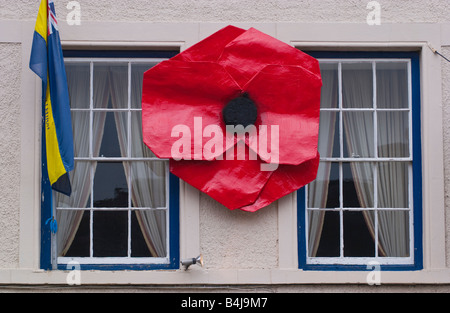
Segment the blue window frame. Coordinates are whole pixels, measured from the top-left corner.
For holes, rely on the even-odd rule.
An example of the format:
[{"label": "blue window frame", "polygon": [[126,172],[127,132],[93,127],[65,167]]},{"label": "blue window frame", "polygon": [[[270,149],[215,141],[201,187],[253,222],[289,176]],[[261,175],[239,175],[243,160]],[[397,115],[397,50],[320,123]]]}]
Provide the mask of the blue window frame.
[{"label": "blue window frame", "polygon": [[[81,164],[87,178],[80,182],[71,182],[74,193],[72,200],[52,191],[46,176],[46,163],[42,163],[41,236],[41,268],[47,270],[56,268],[64,269],[78,261],[82,270],[150,270],[179,268],[179,179],[168,171],[168,161],[158,159],[141,142],[140,101],[143,71],[163,60],[173,57],[179,51],[64,51],[66,66],[72,68],[68,70],[69,90],[71,97],[72,120],[78,121],[74,125],[75,162]],[[57,234],[52,233],[49,222],[55,215],[59,225]],[[77,226],[70,230],[65,221],[76,219]],[[71,73],[77,73],[77,78],[69,77]],[[82,135],[82,129],[89,130]],[[153,196],[146,196],[150,190]],[[76,85],[70,82],[76,80]]]},{"label": "blue window frame", "polygon": [[320,61],[323,80],[319,150],[321,154],[321,164],[316,181],[298,191],[298,246],[299,268],[306,270],[373,270],[373,264],[377,264],[381,270],[419,270],[423,268],[422,236],[422,189],[420,79],[420,54],[415,52],[309,52]]}]

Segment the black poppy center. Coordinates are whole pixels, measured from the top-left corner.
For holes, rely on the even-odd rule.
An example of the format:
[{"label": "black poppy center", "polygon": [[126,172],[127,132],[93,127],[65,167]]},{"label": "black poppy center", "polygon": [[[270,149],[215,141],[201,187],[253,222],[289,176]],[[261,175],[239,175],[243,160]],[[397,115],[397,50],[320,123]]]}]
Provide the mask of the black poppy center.
[{"label": "black poppy center", "polygon": [[247,93],[232,100],[224,107],[223,112],[223,119],[226,125],[232,125],[234,126],[241,125],[244,127],[255,124],[257,117],[257,108],[255,104],[252,99],[251,100]]}]

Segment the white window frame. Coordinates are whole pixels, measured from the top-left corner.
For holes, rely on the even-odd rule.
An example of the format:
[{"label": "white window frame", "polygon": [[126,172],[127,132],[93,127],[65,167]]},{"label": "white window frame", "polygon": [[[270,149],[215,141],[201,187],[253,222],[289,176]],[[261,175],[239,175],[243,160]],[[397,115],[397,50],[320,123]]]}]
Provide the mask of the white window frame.
[{"label": "white window frame", "polygon": [[[412,105],[412,91],[411,60],[402,58],[343,58],[324,59],[318,58],[321,64],[338,64],[338,108],[320,108],[321,112],[336,112],[339,117],[339,143],[340,157],[321,157],[321,162],[339,163],[339,207],[326,209],[322,208],[308,208],[308,186],[305,187],[305,235],[309,234],[308,215],[308,211],[322,211],[339,212],[339,227],[340,231],[339,246],[339,257],[316,257],[306,256],[306,265],[366,265],[374,261],[381,265],[414,265],[414,208],[412,183],[413,179],[413,148]],[[409,126],[409,157],[397,158],[380,158],[378,155],[378,142],[377,129],[378,121],[377,112],[408,112]],[[407,211],[409,214],[409,257],[380,257],[378,254],[378,212],[383,210],[388,211]],[[378,207],[377,194],[378,181],[377,172],[378,164],[384,162],[408,162],[408,196],[409,208],[384,208]],[[377,108],[377,75],[376,66],[380,63],[407,63],[408,77],[408,108]],[[343,163],[349,163],[352,162],[371,162],[373,167],[374,191],[374,208],[352,208],[344,207],[343,202]],[[344,257],[344,212],[356,212],[371,211],[375,213],[374,232],[374,241],[375,257]],[[374,138],[374,157],[364,158],[344,157],[344,137],[343,112],[373,112]],[[372,65],[373,83],[373,103],[371,108],[343,108],[342,69],[342,64],[363,63]],[[309,252],[308,245],[309,241],[306,237],[306,251]]]},{"label": "white window frame", "polygon": [[[75,161],[91,162],[90,177],[90,182],[91,192],[90,203],[88,208],[71,208],[55,207],[54,210],[81,210],[90,212],[90,226],[89,224],[90,238],[90,257],[61,257],[53,255],[57,252],[55,245],[56,240],[53,240],[52,249],[53,260],[55,258],[58,266],[64,266],[75,262],[81,265],[135,265],[170,264],[170,236],[171,232],[170,225],[170,188],[169,183],[170,179],[169,164],[168,160],[155,157],[148,158],[140,157],[131,157],[131,113],[142,111],[142,108],[131,108],[131,99],[132,65],[137,64],[156,64],[168,59],[164,58],[115,58],[85,57],[79,58],[73,57],[65,58],[65,64],[74,64],[78,63],[89,64],[90,68],[90,99],[89,108],[71,108],[71,112],[89,112],[90,116],[89,121],[89,157],[75,157]],[[132,178],[131,171],[127,181],[128,191],[128,207],[112,208],[100,208],[94,207],[93,201],[95,171],[92,165],[97,162],[135,162],[137,161],[147,161],[166,162],[165,170],[166,204],[164,207],[151,208],[136,208],[132,207],[130,187]],[[131,213],[136,210],[145,210],[166,211],[166,257],[131,257]],[[128,248],[126,257],[94,257],[93,244],[93,214],[97,211],[111,211],[128,212],[128,236],[127,240]],[[100,156],[96,157],[92,156],[93,148],[93,139],[92,135],[93,123],[93,116],[95,112],[122,112],[127,113],[127,157],[104,157]],[[128,70],[128,98],[127,108],[95,108],[93,99],[94,79],[94,64],[113,64],[116,63],[122,65],[127,64]]]}]

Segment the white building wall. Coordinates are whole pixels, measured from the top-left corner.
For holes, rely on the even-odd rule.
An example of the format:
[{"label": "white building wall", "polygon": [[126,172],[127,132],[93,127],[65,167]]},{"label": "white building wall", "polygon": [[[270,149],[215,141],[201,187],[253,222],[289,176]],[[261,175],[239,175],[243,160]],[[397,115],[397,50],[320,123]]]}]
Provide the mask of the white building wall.
[{"label": "white building wall", "polygon": [[19,44],[11,43],[0,43],[0,66],[1,70],[0,89],[0,182],[1,189],[0,196],[0,240],[1,244],[0,253],[0,268],[16,267],[18,263],[19,214],[20,202],[20,179],[18,173],[20,173],[20,144],[21,126],[17,127],[20,123],[20,93],[21,77],[20,73],[21,63],[21,50]]},{"label": "white building wall", "polygon": [[[240,0],[132,0],[125,1],[115,0],[100,0],[96,1],[84,0],[79,0],[82,10],[82,21],[116,21],[139,22],[223,22],[227,23],[242,22],[264,23],[271,22],[334,23],[361,23],[366,21],[368,0],[347,0],[343,1],[325,0],[260,0],[256,1]],[[443,0],[381,0],[382,12],[382,23],[445,23],[449,22],[450,2]],[[7,20],[35,20],[37,0],[20,0],[11,5],[6,1],[1,1],[0,8],[0,19]],[[54,0],[59,16],[63,15],[69,0]]]},{"label": "white building wall", "polygon": [[[442,80],[443,100],[442,104],[443,108],[444,140],[445,184],[445,196],[446,218],[446,245],[447,267],[450,267],[450,198],[450,129],[448,126],[450,119],[450,63],[443,60],[442,63]],[[450,55],[450,46],[446,46],[442,48],[442,52],[445,55]]]},{"label": "white building wall", "polygon": [[[450,57],[450,39],[442,37],[450,33],[450,0],[381,0],[381,25],[365,29],[369,1],[361,0],[334,1],[330,0],[257,0],[151,0],[119,0],[77,1],[81,6],[81,26],[69,26],[66,22],[68,0],[55,0],[63,44],[93,46],[97,44],[113,46],[120,39],[132,45],[178,45],[183,49],[228,24],[246,27],[254,26],[280,39],[311,46],[322,45],[325,37],[329,46],[363,45],[383,47],[400,46],[422,46],[428,41],[437,44],[436,48]],[[39,0],[22,0],[14,1],[0,0],[0,246],[0,282],[60,282],[64,275],[52,273],[38,276],[21,270],[37,268],[39,257],[39,143],[39,107],[36,98],[39,91],[33,75],[27,68],[33,29]],[[295,215],[289,205],[295,200],[291,196],[255,214],[229,211],[206,195],[200,195],[187,185],[181,192],[188,199],[182,202],[181,257],[190,257],[201,251],[205,257],[205,269],[188,278],[185,273],[157,274],[155,283],[230,283],[280,283],[293,281],[292,275],[278,270],[287,268],[294,271],[298,281],[303,283],[325,281],[325,274],[318,281],[311,273],[301,276],[296,270],[296,235],[290,224]],[[425,164],[424,168],[430,177],[427,182],[435,181],[442,186],[424,186],[426,211],[435,203],[443,214],[424,213],[427,224],[424,233],[427,237],[424,250],[425,262],[434,271],[450,265],[450,221],[439,219],[450,215],[450,131],[447,125],[450,118],[450,63],[435,60],[430,51],[423,51],[427,57],[423,64],[433,67],[422,75],[437,71],[441,75],[421,85],[427,92],[425,102],[434,105],[431,116],[444,117],[439,122],[441,143],[431,142],[423,147],[438,147],[436,159],[438,164]],[[113,278],[104,273],[86,279],[92,283],[136,280],[143,283],[139,278],[122,274]],[[450,279],[444,280],[439,273],[434,272],[425,278],[415,278],[418,282],[450,284]],[[353,282],[364,281],[364,276],[340,274],[332,282]],[[402,274],[388,279],[393,283],[410,283]],[[406,38],[404,43],[399,24],[404,25]],[[297,34],[295,38],[287,36],[296,28]],[[435,228],[443,231],[433,230],[434,221],[441,223]],[[442,99],[442,103],[433,103],[433,99]],[[333,38],[326,34],[329,28]],[[436,132],[430,125],[430,133]],[[433,121],[425,120],[426,126]]]}]

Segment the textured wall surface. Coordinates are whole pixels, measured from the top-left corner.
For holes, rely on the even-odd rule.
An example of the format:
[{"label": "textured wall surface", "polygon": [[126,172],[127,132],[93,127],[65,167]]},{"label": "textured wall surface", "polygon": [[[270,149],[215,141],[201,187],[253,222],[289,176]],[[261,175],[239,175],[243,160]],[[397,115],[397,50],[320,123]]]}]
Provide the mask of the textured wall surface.
[{"label": "textured wall surface", "polygon": [[[445,165],[445,190],[446,198],[445,196],[446,214],[446,223],[447,229],[446,233],[447,253],[447,266],[450,267],[450,198],[450,129],[448,121],[450,121],[450,63],[442,59],[442,69],[443,91],[443,108],[444,132],[444,160],[446,160]],[[444,47],[442,50],[442,54],[450,58],[450,47]]]},{"label": "textured wall surface", "polygon": [[0,268],[16,267],[18,265],[19,211],[20,196],[19,192],[20,184],[20,130],[20,87],[21,79],[20,75],[21,63],[21,49],[20,45],[14,44],[0,44],[0,153],[0,244]]},{"label": "textured wall surface", "polygon": [[[344,1],[326,0],[260,0],[256,1],[236,0],[133,0],[122,1],[97,0],[79,0],[82,10],[82,20],[101,21],[107,20],[124,21],[186,22],[198,21],[203,22],[325,22],[360,23],[366,21],[368,0],[348,0]],[[448,22],[450,14],[450,1],[434,0],[379,0],[382,7],[382,21],[387,23],[400,22]],[[16,1],[11,6],[9,1],[0,0],[0,19],[35,19],[37,0],[26,0]],[[66,15],[68,0],[55,0],[59,14]]]},{"label": "textured wall surface", "polygon": [[241,211],[231,211],[221,205],[207,195],[201,195],[200,202],[200,248],[204,256],[206,268],[229,268],[252,269],[277,268],[278,264],[278,230],[277,207],[276,203],[269,206],[254,214]]}]

